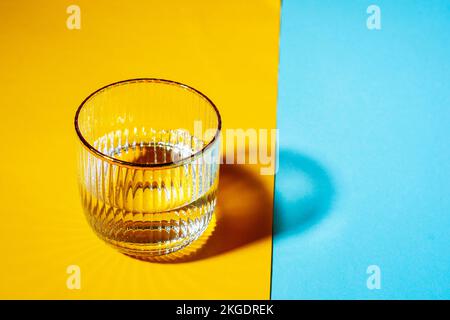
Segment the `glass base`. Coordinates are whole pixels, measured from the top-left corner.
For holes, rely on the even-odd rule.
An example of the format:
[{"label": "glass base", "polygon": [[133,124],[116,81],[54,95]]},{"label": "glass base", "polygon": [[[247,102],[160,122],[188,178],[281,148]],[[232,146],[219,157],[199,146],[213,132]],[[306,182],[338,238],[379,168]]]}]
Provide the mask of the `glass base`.
[{"label": "glass base", "polygon": [[140,244],[120,242],[105,238],[98,234],[99,237],[109,245],[123,254],[136,259],[151,262],[171,262],[182,261],[188,258],[190,258],[201,249],[202,249],[216,228],[216,216],[213,211],[209,223],[199,230],[197,234],[179,243],[171,245],[163,244],[158,245],[152,244]]}]

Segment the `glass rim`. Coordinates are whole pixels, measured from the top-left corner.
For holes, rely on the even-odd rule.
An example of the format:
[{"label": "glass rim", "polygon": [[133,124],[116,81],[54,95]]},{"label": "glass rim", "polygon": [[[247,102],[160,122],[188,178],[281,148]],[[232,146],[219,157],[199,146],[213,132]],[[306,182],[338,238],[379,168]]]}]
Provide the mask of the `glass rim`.
[{"label": "glass rim", "polygon": [[[100,88],[93,92],[87,97],[83,101],[77,109],[74,120],[75,129],[78,137],[86,149],[97,157],[110,163],[125,167],[140,168],[161,168],[177,166],[191,162],[197,158],[210,148],[213,144],[219,140],[222,126],[221,116],[218,109],[212,101],[204,94],[200,91],[188,85],[176,81],[157,78],[135,78],[131,79],[123,80],[111,83]],[[173,161],[162,163],[138,163],[121,160],[110,156],[100,151],[89,143],[81,133],[78,122],[80,112],[90,99],[102,92],[113,87],[138,82],[161,83],[178,87],[189,91],[205,99],[215,112],[218,122],[215,135],[213,137],[202,149],[197,151],[191,155],[178,161]]]}]

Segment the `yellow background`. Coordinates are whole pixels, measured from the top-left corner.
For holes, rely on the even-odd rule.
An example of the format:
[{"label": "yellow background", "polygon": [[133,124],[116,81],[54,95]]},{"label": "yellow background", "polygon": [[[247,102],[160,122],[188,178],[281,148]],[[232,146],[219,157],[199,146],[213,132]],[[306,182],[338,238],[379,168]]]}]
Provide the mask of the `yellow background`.
[{"label": "yellow background", "polygon": [[[0,298],[126,298],[130,299],[169,298],[242,298],[269,299],[271,253],[270,218],[274,177],[258,175],[258,168],[251,166],[239,169],[224,168],[222,187],[219,196],[219,209],[232,217],[236,216],[243,221],[236,225],[228,220],[217,228],[219,240],[229,242],[224,246],[211,238],[216,247],[187,263],[153,263],[138,261],[120,254],[96,238],[86,222],[81,207],[76,180],[77,141],[73,125],[75,109],[89,93],[106,84],[120,80],[139,77],[159,77],[186,83],[202,91],[214,101],[222,113],[224,128],[275,128],[279,17],[279,1],[260,0],[194,1],[18,1],[0,1],[1,132],[0,233],[1,258],[0,269]],[[81,290],[69,290],[66,286],[66,267],[72,263],[81,267]],[[69,30],[66,26],[66,8],[73,3],[81,7],[81,30]]]}]

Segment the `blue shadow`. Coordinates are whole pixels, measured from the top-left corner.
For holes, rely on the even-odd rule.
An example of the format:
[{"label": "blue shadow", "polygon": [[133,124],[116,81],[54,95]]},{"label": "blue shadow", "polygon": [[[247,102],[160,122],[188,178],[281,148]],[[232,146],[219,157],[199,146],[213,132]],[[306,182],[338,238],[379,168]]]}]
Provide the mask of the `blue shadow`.
[{"label": "blue shadow", "polygon": [[305,155],[286,149],[281,149],[279,156],[279,170],[276,176],[276,187],[274,203],[274,236],[297,234],[305,231],[319,222],[330,211],[335,194],[335,189],[332,179],[330,175],[321,163]]}]

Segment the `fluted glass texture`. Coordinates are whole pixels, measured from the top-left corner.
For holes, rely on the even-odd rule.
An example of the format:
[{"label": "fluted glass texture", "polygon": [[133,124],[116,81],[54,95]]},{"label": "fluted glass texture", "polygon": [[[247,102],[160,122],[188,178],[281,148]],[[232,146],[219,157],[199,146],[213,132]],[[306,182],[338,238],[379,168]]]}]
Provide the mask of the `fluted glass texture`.
[{"label": "fluted glass texture", "polygon": [[219,140],[221,125],[219,112],[211,101],[197,90],[176,82],[156,79],[136,79],[119,82],[100,89],[88,97],[78,109],[75,119],[75,127],[80,140],[79,165],[79,181],[82,203],[88,222],[99,237],[126,254],[143,257],[170,253],[188,245],[202,234],[210,222],[215,208],[219,169]]}]

